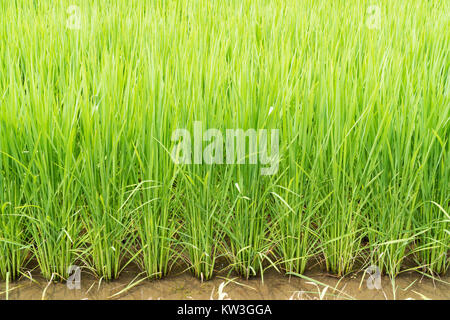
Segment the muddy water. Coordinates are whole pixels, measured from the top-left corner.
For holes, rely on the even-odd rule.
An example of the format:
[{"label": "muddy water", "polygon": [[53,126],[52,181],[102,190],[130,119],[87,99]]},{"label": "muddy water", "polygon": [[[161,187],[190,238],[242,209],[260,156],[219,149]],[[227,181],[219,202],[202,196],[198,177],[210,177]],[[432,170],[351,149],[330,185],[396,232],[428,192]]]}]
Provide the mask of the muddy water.
[{"label": "muddy water", "polygon": [[36,275],[32,275],[32,280],[25,278],[8,285],[8,295],[5,282],[0,283],[0,299],[57,299],[61,300],[74,299],[135,299],[139,300],[174,299],[178,300],[199,299],[218,299],[221,293],[222,298],[235,300],[260,299],[388,299],[443,299],[450,300],[450,275],[444,276],[434,281],[417,273],[404,273],[397,277],[395,283],[391,282],[388,277],[382,277],[381,289],[369,289],[366,282],[367,274],[363,280],[363,273],[357,274],[339,279],[322,273],[311,271],[304,274],[315,282],[300,278],[283,276],[275,271],[269,271],[264,274],[264,281],[259,278],[247,280],[231,276],[217,276],[212,280],[203,283],[186,272],[169,276],[162,280],[144,280],[140,282],[136,270],[128,270],[121,275],[120,279],[108,283],[102,282],[88,274],[82,272],[81,283],[81,289],[69,289],[65,284],[48,282]]}]

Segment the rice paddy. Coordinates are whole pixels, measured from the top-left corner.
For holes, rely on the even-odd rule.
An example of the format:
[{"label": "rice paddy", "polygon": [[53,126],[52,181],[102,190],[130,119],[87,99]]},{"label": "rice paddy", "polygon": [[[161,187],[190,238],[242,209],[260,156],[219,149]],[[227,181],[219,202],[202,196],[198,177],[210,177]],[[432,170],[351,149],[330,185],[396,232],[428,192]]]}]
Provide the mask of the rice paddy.
[{"label": "rice paddy", "polygon": [[[66,281],[73,264],[106,281],[119,278],[124,269],[133,264],[148,279],[162,279],[171,273],[173,265],[182,263],[193,276],[204,281],[212,279],[221,268],[245,278],[262,277],[267,270],[300,277],[310,265],[319,266],[323,272],[341,276],[373,265],[392,279],[407,270],[434,277],[448,272],[450,240],[450,147],[450,32],[449,1],[319,1],[305,0],[157,1],[17,0],[0,2],[0,279],[7,282],[19,279],[32,261],[45,280]],[[252,162],[252,142],[243,143],[246,151],[243,161],[226,161],[229,151],[211,162],[177,163],[173,158],[175,130],[184,129],[193,135],[192,157],[199,150],[206,160],[208,141],[194,142],[198,123],[203,133],[212,128],[226,136],[227,130],[278,130],[278,163],[274,174],[260,174],[268,167],[260,148],[256,152],[261,162]],[[259,143],[273,157],[274,137],[257,137]]]}]

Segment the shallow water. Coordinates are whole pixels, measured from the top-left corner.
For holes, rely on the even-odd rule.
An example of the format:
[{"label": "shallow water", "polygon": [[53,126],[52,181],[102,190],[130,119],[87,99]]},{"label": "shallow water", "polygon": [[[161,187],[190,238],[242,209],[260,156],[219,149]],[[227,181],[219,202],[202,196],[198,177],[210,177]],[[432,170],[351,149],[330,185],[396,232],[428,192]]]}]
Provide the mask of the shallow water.
[{"label": "shallow water", "polygon": [[169,276],[161,280],[144,280],[139,282],[137,270],[126,270],[119,279],[108,283],[100,281],[87,273],[82,273],[81,280],[81,289],[69,289],[65,283],[49,283],[38,275],[33,275],[32,280],[25,278],[9,284],[7,295],[5,282],[0,283],[0,299],[20,300],[25,299],[73,300],[86,299],[133,299],[137,300],[160,299],[165,300],[212,299],[218,299],[220,290],[223,298],[235,300],[262,299],[272,299],[276,300],[291,299],[441,299],[450,300],[450,276],[444,276],[434,281],[417,273],[404,273],[398,276],[393,284],[388,277],[383,276],[381,280],[381,289],[368,289],[367,284],[367,273],[363,279],[364,273],[356,274],[339,279],[335,277],[314,271],[307,272],[305,276],[314,280],[315,284],[306,279],[284,276],[273,270],[264,274],[264,282],[260,277],[247,280],[231,276],[217,276],[208,282],[202,282],[192,276],[187,272]]}]

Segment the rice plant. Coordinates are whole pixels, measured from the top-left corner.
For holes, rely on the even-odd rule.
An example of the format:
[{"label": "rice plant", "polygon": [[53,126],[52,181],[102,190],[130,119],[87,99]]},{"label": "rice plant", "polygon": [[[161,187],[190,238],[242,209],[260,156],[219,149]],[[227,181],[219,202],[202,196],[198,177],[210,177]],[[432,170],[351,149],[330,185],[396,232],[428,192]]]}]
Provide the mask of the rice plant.
[{"label": "rice plant", "polygon": [[[368,261],[393,278],[406,269],[437,275],[449,271],[449,147],[450,125],[449,64],[448,3],[441,1],[378,1],[375,6],[369,1],[298,1],[232,0],[227,2],[195,0],[143,1],[31,1],[1,1],[0,10],[0,278],[17,279],[29,261],[35,261],[44,278],[65,281],[70,265],[79,264],[103,279],[112,280],[133,263],[150,278],[161,278],[170,273],[173,264],[181,262],[199,279],[208,280],[215,276],[217,258],[228,259],[228,268],[246,278],[263,274],[267,268],[301,276],[316,260],[325,271],[342,276],[355,270]],[[227,130],[241,130],[248,134],[243,141],[245,153],[239,156],[227,151],[213,156],[207,148],[214,140],[205,133],[210,129],[226,138]],[[176,163],[172,152],[179,141],[172,139],[179,128],[192,134],[191,163]],[[278,130],[277,161],[269,164],[274,137],[264,137],[259,130]],[[253,148],[267,143],[267,151]],[[272,164],[272,174],[261,174]],[[205,154],[214,157],[214,162],[205,161]]]}]

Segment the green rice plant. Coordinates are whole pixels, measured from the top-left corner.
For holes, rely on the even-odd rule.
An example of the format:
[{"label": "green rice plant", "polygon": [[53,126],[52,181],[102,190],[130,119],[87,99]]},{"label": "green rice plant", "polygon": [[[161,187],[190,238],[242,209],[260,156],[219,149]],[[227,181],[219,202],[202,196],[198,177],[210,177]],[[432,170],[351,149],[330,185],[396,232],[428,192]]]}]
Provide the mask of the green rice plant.
[{"label": "green rice plant", "polygon": [[237,168],[235,176],[240,177],[235,184],[229,190],[230,198],[233,202],[231,206],[232,209],[227,214],[221,224],[226,236],[226,239],[223,244],[223,249],[224,254],[229,260],[232,267],[236,272],[247,279],[258,274],[263,272],[265,268],[264,262],[269,262],[273,265],[270,255],[273,249],[268,236],[270,225],[269,221],[270,195],[268,190],[264,188],[262,180],[258,178],[259,174],[259,170]]},{"label": "green rice plant", "polygon": [[19,210],[16,208],[11,208],[11,203],[4,203],[1,208],[0,231],[0,279],[6,280],[8,276],[11,280],[15,280],[20,274],[26,262],[26,261],[30,247],[26,244],[27,237],[26,236],[26,230],[24,227],[24,218],[22,214],[23,210]]},{"label": "green rice plant", "polygon": [[387,108],[381,118],[383,123],[388,124],[378,131],[377,137],[380,137],[372,149],[372,156],[377,158],[380,174],[375,177],[371,187],[373,197],[367,214],[369,226],[367,225],[369,243],[371,248],[372,263],[377,265],[381,271],[386,273],[392,277],[396,276],[401,270],[402,263],[407,255],[410,244],[414,241],[417,233],[412,224],[413,214],[417,208],[418,194],[418,183],[421,172],[414,157],[418,156],[418,144],[415,143],[417,135],[414,130],[414,122],[409,120],[417,116],[417,109],[409,109],[408,117],[402,116],[396,120],[401,111]]},{"label": "green rice plant", "polygon": [[449,129],[449,113],[447,108],[446,113],[436,110],[429,113],[428,116],[438,125],[428,130],[423,127],[422,139],[424,139],[422,149],[422,174],[419,192],[419,199],[423,202],[419,204],[414,216],[413,224],[418,233],[416,240],[416,244],[415,253],[417,257],[417,265],[422,267],[423,270],[433,274],[442,274],[446,272],[448,268],[450,241],[449,233],[450,227],[450,217],[448,213],[449,205],[449,187],[447,182],[449,179],[449,171],[446,167],[449,151],[448,145]]},{"label": "green rice plant", "polygon": [[[75,133],[73,123],[66,122],[59,133],[57,127],[53,130],[45,125],[40,125],[50,136],[35,142],[32,154],[31,164],[33,171],[38,173],[27,188],[32,191],[26,196],[26,203],[34,207],[29,210],[28,219],[28,225],[30,234],[34,241],[33,251],[43,275],[48,279],[58,280],[67,279],[69,267],[75,263],[82,243],[80,214],[77,204],[81,189],[74,174],[79,164],[79,160],[73,157]],[[66,120],[70,122],[73,118],[68,114]],[[36,183],[39,187],[35,188]],[[51,161],[46,157],[50,157]]]},{"label": "green rice plant", "polygon": [[[60,40],[50,36],[27,32],[31,25],[39,25],[38,30],[43,30],[41,22],[47,19],[38,10],[30,11],[16,3],[5,9],[16,18],[10,21],[17,33],[7,35],[11,45],[7,51],[2,51],[3,62],[2,68],[8,76],[2,78],[2,88],[10,88],[5,91],[2,102],[2,153],[16,162],[17,166],[13,167],[7,164],[7,159],[2,157],[2,167],[7,169],[8,177],[17,176],[16,180],[9,178],[8,186],[16,208],[26,208],[22,214],[26,218],[24,224],[26,228],[28,246],[32,244],[32,251],[45,278],[64,279],[67,275],[67,269],[74,262],[79,243],[81,227],[79,223],[76,206],[79,189],[73,174],[78,164],[76,154],[77,116],[79,110],[74,103],[76,96],[64,95],[64,89],[73,88],[73,84],[66,85],[69,74],[58,74],[59,66],[46,63],[55,59]],[[42,42],[46,43],[48,51],[30,50],[29,44]],[[8,111],[4,105],[19,106]],[[56,21],[63,21],[53,12]],[[62,107],[71,103],[72,107]]]},{"label": "green rice plant", "polygon": [[[24,188],[27,184],[27,179],[32,179],[31,175],[27,174],[27,168],[17,160],[16,146],[12,143],[12,135],[8,134],[6,130],[5,121],[0,121],[0,131],[3,133],[0,138],[0,233],[0,278],[6,280],[8,276],[10,280],[15,280],[20,274],[30,253],[31,245],[28,243],[29,239],[29,235],[27,231],[27,223],[28,219],[26,218],[27,206],[23,205]],[[4,115],[0,113],[1,119],[4,119]],[[10,133],[13,133],[11,129]]]},{"label": "green rice plant", "polygon": [[447,211],[435,202],[430,203],[432,204],[424,203],[423,208],[419,208],[415,223],[417,230],[424,230],[425,232],[419,232],[417,248],[415,250],[416,254],[418,257],[417,265],[422,267],[423,270],[433,274],[445,274],[448,269],[448,257],[450,245],[449,242],[449,227],[450,217]]},{"label": "green rice plant", "polygon": [[[83,227],[86,231],[86,241],[88,245],[88,257],[89,265],[99,277],[109,280],[117,278],[125,266],[123,262],[127,254],[131,254],[131,244],[135,242],[135,236],[133,230],[133,225],[131,204],[128,197],[126,179],[120,179],[119,170],[130,170],[125,167],[120,169],[116,167],[117,163],[125,159],[117,160],[116,157],[128,156],[129,151],[118,154],[116,150],[109,152],[102,152],[102,147],[97,145],[97,153],[84,156],[87,161],[83,169],[83,185],[85,200],[85,207],[82,212]],[[117,145],[111,145],[112,148],[117,148]],[[95,167],[100,166],[100,171]]]},{"label": "green rice plant", "polygon": [[342,193],[354,193],[355,190],[339,190],[334,190],[333,196],[329,202],[328,207],[326,203],[324,209],[327,213],[321,222],[322,226],[322,235],[321,233],[322,246],[326,264],[328,270],[341,276],[350,272],[353,270],[353,266],[360,250],[361,234],[361,214],[362,206],[357,202],[361,201],[353,195],[350,198]]},{"label": "green rice plant", "polygon": [[[135,207],[133,217],[138,236],[138,250],[137,262],[149,278],[161,278],[169,272],[170,266],[176,256],[175,248],[176,243],[176,215],[178,211],[177,206],[179,196],[177,190],[182,190],[177,184],[177,171],[167,148],[170,136],[166,135],[169,129],[158,125],[159,121],[154,121],[148,113],[137,126],[139,130],[134,152],[136,156],[136,169],[131,173],[133,181],[138,182],[137,191],[133,204]],[[158,116],[167,117],[169,113],[162,113]],[[166,118],[162,123],[169,124]]]},{"label": "green rice plant", "polygon": [[[15,1],[0,2],[0,233],[0,277],[17,278],[28,260],[35,259],[45,279],[65,280],[70,265],[81,264],[105,280],[115,279],[129,264],[136,263],[149,278],[161,278],[169,273],[172,265],[182,256],[195,276],[205,280],[213,277],[217,258],[227,257],[233,270],[246,278],[264,273],[265,268],[280,266],[287,274],[303,274],[313,260],[321,261],[329,272],[342,275],[354,270],[359,262],[368,260],[392,277],[406,269],[441,274],[448,272],[449,232],[449,65],[448,2],[439,1],[343,1],[291,1],[239,0],[223,1],[86,1]],[[171,157],[173,132],[179,128],[191,130],[197,121],[205,129],[279,130],[279,169],[272,175],[261,175],[262,163],[250,163],[251,154],[246,154],[244,163],[233,162],[176,164]]]},{"label": "green rice plant", "polygon": [[[86,240],[88,244],[88,257],[89,265],[99,277],[109,280],[117,278],[125,266],[133,260],[124,262],[125,257],[131,253],[131,245],[135,242],[135,238],[132,208],[132,194],[129,190],[131,173],[135,168],[130,164],[135,163],[132,145],[125,142],[123,135],[127,134],[127,122],[122,122],[118,115],[111,113],[102,103],[98,105],[98,112],[92,117],[91,110],[86,110],[81,117],[82,133],[81,142],[83,151],[80,156],[83,160],[83,165],[78,175],[83,189],[83,204],[82,215],[83,227],[86,231]],[[106,100],[116,99],[113,93],[104,95]],[[127,111],[123,110],[122,117]]]},{"label": "green rice plant", "polygon": [[368,228],[369,232],[368,240],[371,245],[373,263],[379,267],[381,272],[385,272],[393,278],[400,272],[403,261],[408,254],[408,247],[414,239],[415,234],[411,225],[412,214],[415,203],[415,199],[416,195],[412,195],[406,199],[399,195],[400,191],[393,188],[384,192],[388,193],[379,199],[379,205],[373,206],[373,214],[370,215],[371,224]]},{"label": "green rice plant", "polygon": [[314,146],[314,137],[307,132],[312,129],[311,117],[306,116],[301,118],[300,131],[296,134],[292,127],[288,132],[297,135],[292,138],[287,151],[289,164],[278,181],[274,185],[271,193],[274,197],[275,203],[271,210],[273,223],[271,231],[272,240],[276,246],[276,253],[280,257],[283,268],[286,273],[295,273],[302,274],[305,270],[310,259],[318,254],[318,246],[320,238],[317,218],[321,207],[328,197],[322,198],[316,178],[313,174],[315,170],[311,167],[318,163],[317,158],[312,154],[300,151]]},{"label": "green rice plant", "polygon": [[[19,98],[19,94],[28,92],[26,105],[14,116],[9,115],[9,119],[21,124],[20,126],[5,126],[5,131],[7,135],[2,146],[4,154],[13,159],[18,165],[8,169],[8,175],[15,175],[19,179],[11,180],[15,185],[9,184],[11,195],[17,188],[21,188],[20,192],[16,192],[15,207],[26,208],[26,229],[34,243],[32,249],[43,275],[49,279],[55,274],[54,279],[62,279],[66,277],[68,268],[75,260],[75,252],[78,248],[79,235],[81,231],[76,210],[76,205],[79,189],[76,184],[73,172],[77,165],[77,160],[72,153],[75,149],[74,139],[76,135],[75,124],[77,109],[66,109],[59,112],[50,108],[42,108],[41,104],[52,105],[55,101],[51,79],[46,80],[48,84],[40,88],[42,95],[37,94],[38,86],[33,83],[45,80],[36,78],[39,74],[33,74],[31,69],[22,70],[30,75],[25,83],[19,82],[20,72],[17,68],[11,72],[11,77],[17,87],[17,95],[9,97],[10,99]],[[43,68],[42,59],[36,64]],[[5,158],[3,166],[7,166]]]},{"label": "green rice plant", "polygon": [[175,248],[176,238],[175,231],[176,233],[174,214],[172,211],[173,207],[171,202],[172,198],[172,191],[163,185],[157,185],[149,182],[142,192],[142,202],[136,209],[135,220],[137,224],[136,229],[137,229],[139,248],[137,262],[149,278],[161,278],[169,273],[170,267],[176,255]]},{"label": "green rice plant", "polygon": [[[79,250],[81,226],[76,206],[78,196],[80,189],[75,180],[73,172],[77,165],[76,159],[72,158],[71,147],[75,146],[73,142],[75,131],[68,127],[67,132],[60,132],[50,129],[44,125],[40,126],[48,131],[49,136],[35,141],[30,140],[23,144],[32,147],[30,161],[28,165],[31,169],[28,174],[35,172],[40,173],[31,178],[25,178],[26,186],[26,192],[23,198],[26,210],[26,225],[30,236],[33,240],[33,252],[43,275],[48,279],[55,275],[54,279],[65,279],[68,274],[68,269],[76,259],[76,251]],[[51,157],[53,161],[47,161],[46,157]],[[29,128],[34,131],[38,128]]]},{"label": "green rice plant", "polygon": [[[318,170],[313,171],[318,175],[316,184],[323,203],[319,213],[319,223],[321,246],[324,256],[327,270],[340,275],[344,275],[353,270],[353,266],[360,255],[361,247],[361,241],[364,235],[362,224],[367,202],[371,199],[371,193],[363,188],[368,185],[369,177],[372,173],[369,168],[370,160],[364,163],[366,150],[366,142],[369,138],[366,132],[368,124],[368,115],[371,109],[371,105],[361,110],[357,98],[350,93],[344,96],[339,93],[341,89],[337,88],[330,95],[337,95],[342,100],[335,100],[336,105],[347,105],[345,113],[337,112],[333,109],[325,119],[329,124],[329,129],[324,125],[319,126],[319,130],[316,134],[319,138],[317,150],[318,154],[316,162]],[[335,86],[340,87],[340,83]]]},{"label": "green rice plant", "polygon": [[208,280],[212,278],[214,272],[215,262],[218,255],[218,248],[223,239],[223,233],[217,222],[223,215],[225,200],[220,197],[225,195],[220,193],[222,185],[218,183],[213,170],[194,170],[183,173],[185,199],[183,201],[184,205],[180,231],[181,239],[181,243],[185,248],[187,252],[187,259],[194,275],[202,280]]},{"label": "green rice plant", "polygon": [[[315,216],[320,208],[320,202],[316,205],[313,201],[311,196],[307,201],[303,192],[295,193],[289,189],[289,183],[287,188],[281,186],[279,192],[273,191],[277,205],[270,211],[274,212],[274,224],[271,232],[274,243],[276,246],[276,251],[281,259],[281,263],[286,273],[297,273],[301,274],[305,271],[308,261],[317,254],[317,246],[319,237],[314,227],[313,221]],[[290,185],[296,182],[293,178]],[[292,208],[290,203],[293,203]]]}]

